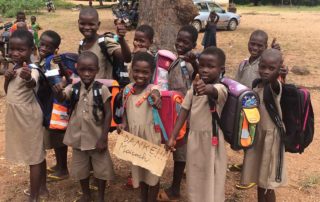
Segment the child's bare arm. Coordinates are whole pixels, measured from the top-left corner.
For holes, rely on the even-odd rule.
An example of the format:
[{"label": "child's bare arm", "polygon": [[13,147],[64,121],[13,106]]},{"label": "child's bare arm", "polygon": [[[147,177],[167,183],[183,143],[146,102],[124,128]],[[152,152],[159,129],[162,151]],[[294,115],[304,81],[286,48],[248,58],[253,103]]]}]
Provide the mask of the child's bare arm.
[{"label": "child's bare arm", "polygon": [[53,86],[52,85],[53,94],[54,92],[54,97],[60,102],[62,102],[66,100],[66,93],[62,90],[64,90],[63,84],[62,82],[57,84]]},{"label": "child's bare arm", "polygon": [[193,82],[193,87],[195,91],[198,96],[205,95],[207,95],[213,98],[213,99],[217,99],[218,97],[218,91],[214,86],[213,84],[205,84],[203,80],[201,79],[200,78],[198,74],[197,73],[195,80]]},{"label": "child's bare arm", "polygon": [[4,90],[6,94],[7,92],[8,86],[11,79],[13,79],[16,75],[16,71],[12,69],[8,69],[8,71],[7,69],[5,73],[4,77],[5,75]]},{"label": "child's bare arm", "polygon": [[193,73],[192,78],[193,80],[195,76],[198,72],[198,68],[197,55],[195,52],[191,51],[188,52],[184,55],[178,56],[186,62],[187,62],[191,64],[193,68]]},{"label": "child's bare arm", "polygon": [[121,47],[121,49],[115,50],[113,54],[114,54],[113,56],[123,60],[128,63],[131,62],[131,52],[129,46],[124,38],[127,31],[126,27],[125,27],[124,23],[117,23],[116,26],[117,35],[119,36],[119,43]]},{"label": "child's bare arm", "polygon": [[127,131],[128,129],[128,125],[127,120],[126,111],[125,109],[122,117],[122,123],[120,124],[118,124],[117,128],[117,132],[118,134],[123,130]]},{"label": "child's bare arm", "polygon": [[103,127],[104,125],[103,131],[99,139],[96,144],[96,149],[100,152],[104,151],[107,148],[108,136],[109,131],[111,123],[112,117],[111,108],[111,104],[110,100],[112,99],[109,99],[105,102],[104,107],[105,115],[104,122]]},{"label": "child's bare arm", "polygon": [[166,149],[174,151],[175,149],[174,150],[175,141],[178,135],[180,130],[184,124],[187,119],[187,118],[189,114],[189,110],[182,108],[181,109],[176,122],[170,138],[166,144]]},{"label": "child's bare arm", "polygon": [[20,77],[21,78],[26,81],[26,87],[29,88],[34,88],[36,86],[36,82],[34,78],[33,78],[31,74],[31,69],[26,65],[28,64],[24,63],[21,71],[19,75]]},{"label": "child's bare arm", "polygon": [[280,92],[280,82],[279,84],[278,80],[274,80],[276,81],[271,82],[271,87],[274,93],[276,93],[278,96]]},{"label": "child's bare arm", "polygon": [[160,109],[162,104],[161,99],[161,95],[159,90],[156,89],[152,90],[152,91],[150,95],[153,101],[153,106],[157,108],[158,109]]}]

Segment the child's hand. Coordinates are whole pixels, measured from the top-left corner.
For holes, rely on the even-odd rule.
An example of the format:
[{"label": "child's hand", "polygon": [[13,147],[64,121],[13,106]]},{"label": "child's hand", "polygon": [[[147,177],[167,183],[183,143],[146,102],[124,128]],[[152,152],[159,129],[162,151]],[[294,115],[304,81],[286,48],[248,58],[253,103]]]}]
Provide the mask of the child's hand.
[{"label": "child's hand", "polygon": [[17,74],[15,70],[11,69],[7,69],[9,70],[6,70],[4,75],[6,80],[10,81],[11,79],[15,78]]},{"label": "child's hand", "polygon": [[53,58],[53,62],[56,64],[60,64],[62,61],[61,56],[59,55],[55,55]]},{"label": "child's hand", "polygon": [[23,63],[23,66],[19,76],[23,79],[27,81],[30,81],[32,79],[31,74],[31,70],[27,65],[26,63]]},{"label": "child's hand", "polygon": [[205,84],[203,80],[201,79],[200,78],[199,74],[197,74],[196,77],[193,82],[193,87],[195,92],[197,96],[208,95],[212,92],[212,85],[210,84]]},{"label": "child's hand", "polygon": [[185,55],[178,56],[180,57],[180,58],[184,60],[184,61],[192,64],[196,62],[197,58],[197,55],[192,51],[187,52]]},{"label": "child's hand", "polygon": [[126,130],[127,128],[127,126],[126,125],[122,123],[123,124],[118,124],[117,127],[117,133],[120,134],[122,130]]},{"label": "child's hand", "polygon": [[127,30],[124,23],[119,21],[117,21],[116,24],[116,32],[119,37],[119,39],[123,39],[125,36],[127,32]]},{"label": "child's hand", "polygon": [[[147,52],[148,51],[147,48],[141,48],[137,46],[134,46],[134,48],[132,52],[132,53],[143,52]],[[134,43],[135,43],[135,42],[134,41]]]},{"label": "child's hand", "polygon": [[161,107],[162,102],[161,101],[161,96],[159,91],[157,90],[153,90],[150,95],[153,101],[153,105],[151,106],[158,108],[156,109],[160,109]]},{"label": "child's hand", "polygon": [[289,71],[288,67],[284,65],[280,68],[280,72],[279,73],[281,78],[281,82],[285,82],[286,77]]},{"label": "child's hand", "polygon": [[97,141],[96,146],[97,147],[95,147],[98,152],[104,152],[102,151],[106,150],[107,146],[107,141],[105,137],[104,137],[102,138],[101,138]]},{"label": "child's hand", "polygon": [[280,51],[281,51],[281,48],[279,43],[277,43],[276,38],[273,38],[273,40],[271,44],[271,48],[276,49]]},{"label": "child's hand", "polygon": [[53,93],[56,95],[61,95],[63,91],[64,87],[64,83],[62,82],[59,83],[52,86]]},{"label": "child's hand", "polygon": [[174,146],[175,146],[176,140],[175,142],[174,138],[170,138],[166,143],[165,148],[168,152],[169,150],[173,152],[174,151],[176,150]]}]

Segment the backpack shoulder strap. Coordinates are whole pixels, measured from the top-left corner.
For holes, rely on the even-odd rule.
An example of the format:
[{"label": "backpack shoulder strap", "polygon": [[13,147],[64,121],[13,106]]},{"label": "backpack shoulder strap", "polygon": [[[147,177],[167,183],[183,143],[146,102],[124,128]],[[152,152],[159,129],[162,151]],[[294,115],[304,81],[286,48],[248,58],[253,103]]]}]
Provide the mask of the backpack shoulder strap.
[{"label": "backpack shoulder strap", "polygon": [[102,53],[105,57],[110,63],[113,67],[113,60],[112,60],[110,55],[109,55],[107,46],[105,42],[106,40],[105,41],[106,36],[104,35],[103,35],[99,37],[98,40],[98,44],[100,48]]},{"label": "backpack shoulder strap", "polygon": [[219,130],[219,126],[218,128],[219,125],[222,130],[221,125],[220,118],[216,109],[216,104],[214,98],[210,97],[212,96],[206,96],[208,97],[209,107],[210,105],[210,110],[212,117],[212,145],[214,146],[218,145]]},{"label": "backpack shoulder strap", "polygon": [[94,81],[92,88],[93,92],[93,102],[94,100],[93,114],[96,121],[99,121],[99,116],[98,118],[97,111],[98,109],[103,112],[103,117],[105,116],[104,107],[104,105],[102,95],[102,88],[103,84],[97,81]]},{"label": "backpack shoulder strap", "polygon": [[81,83],[80,81],[72,85],[72,89],[70,103],[69,113],[71,117],[71,114],[73,111],[75,107],[75,106],[79,100],[80,94]]},{"label": "backpack shoulder strap", "polygon": [[45,62],[44,69],[46,70],[50,70],[51,68],[51,62],[54,56],[53,54],[45,58]]},{"label": "backpack shoulder strap", "polygon": [[185,79],[186,81],[187,88],[190,89],[191,85],[191,80],[186,64],[187,63],[183,60],[182,59],[180,63],[182,75]]}]

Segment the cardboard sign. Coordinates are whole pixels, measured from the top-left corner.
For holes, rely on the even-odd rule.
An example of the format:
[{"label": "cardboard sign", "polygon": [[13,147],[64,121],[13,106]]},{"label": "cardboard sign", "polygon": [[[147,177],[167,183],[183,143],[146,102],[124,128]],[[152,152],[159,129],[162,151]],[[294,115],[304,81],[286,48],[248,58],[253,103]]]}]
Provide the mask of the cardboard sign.
[{"label": "cardboard sign", "polygon": [[116,144],[112,153],[119,158],[126,161],[130,161],[134,165],[136,165],[144,168],[148,170],[155,175],[161,176],[165,167],[167,160],[169,156],[169,152],[166,151],[165,148],[151,143],[143,139],[136,136],[125,131],[122,131],[118,136]]}]

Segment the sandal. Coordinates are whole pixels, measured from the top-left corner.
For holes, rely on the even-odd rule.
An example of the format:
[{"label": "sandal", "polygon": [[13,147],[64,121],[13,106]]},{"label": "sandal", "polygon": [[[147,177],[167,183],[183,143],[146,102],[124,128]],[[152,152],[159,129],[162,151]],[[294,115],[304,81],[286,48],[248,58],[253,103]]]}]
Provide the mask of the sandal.
[{"label": "sandal", "polygon": [[55,168],[55,166],[51,167],[47,167],[47,172],[49,173],[53,173],[57,171]]},{"label": "sandal", "polygon": [[166,190],[160,190],[158,194],[157,201],[164,202],[178,202],[179,200],[179,198],[170,198],[166,192],[164,191]]},{"label": "sandal", "polygon": [[228,165],[228,170],[234,172],[241,172],[243,165],[241,164],[230,164],[232,165]]},{"label": "sandal", "polygon": [[[24,189],[23,192],[26,196],[30,196],[30,189],[28,188],[29,189]],[[44,199],[48,199],[49,197],[49,195],[40,195],[39,197],[41,200],[42,202]]]},{"label": "sandal", "polygon": [[252,188],[257,184],[255,183],[251,183],[247,184],[236,184],[236,188],[242,190],[246,190]]},{"label": "sandal", "polygon": [[49,174],[47,177],[48,180],[49,178],[49,182],[55,181],[59,181],[64,180],[69,178],[69,177],[68,173],[67,175],[59,176],[57,176],[53,174]]}]

